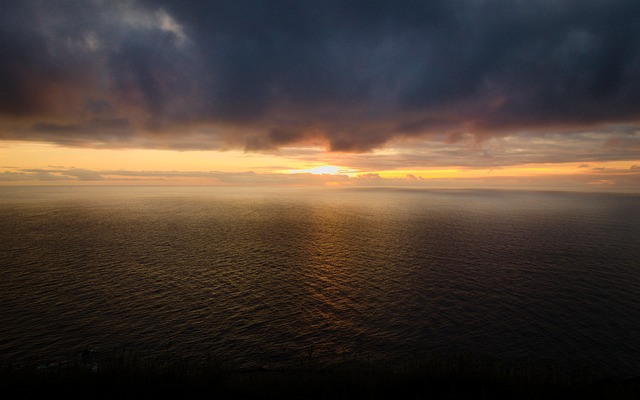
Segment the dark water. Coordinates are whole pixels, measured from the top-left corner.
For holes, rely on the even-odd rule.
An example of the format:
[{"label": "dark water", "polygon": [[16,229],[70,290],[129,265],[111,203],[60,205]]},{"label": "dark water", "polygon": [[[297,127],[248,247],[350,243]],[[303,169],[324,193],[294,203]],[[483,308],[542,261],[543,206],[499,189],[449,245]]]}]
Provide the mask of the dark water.
[{"label": "dark water", "polygon": [[75,349],[124,347],[150,354],[169,353],[187,357],[212,354],[246,367],[290,365],[309,357],[330,365],[351,356],[399,363],[418,353],[474,352],[508,361],[527,360],[581,364],[603,372],[640,375],[640,196],[626,195],[485,191],[350,190],[104,187],[94,188],[0,188],[0,362],[36,355],[54,357]]}]

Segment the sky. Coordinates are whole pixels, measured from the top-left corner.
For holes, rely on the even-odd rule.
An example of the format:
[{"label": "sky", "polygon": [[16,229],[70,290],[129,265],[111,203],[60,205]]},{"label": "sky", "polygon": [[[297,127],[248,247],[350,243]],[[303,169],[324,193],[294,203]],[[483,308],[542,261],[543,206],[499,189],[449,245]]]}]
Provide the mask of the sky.
[{"label": "sky", "polygon": [[640,3],[636,0],[558,0],[308,1],[20,0],[0,0],[0,184],[184,184],[555,188],[571,190],[640,191]]}]

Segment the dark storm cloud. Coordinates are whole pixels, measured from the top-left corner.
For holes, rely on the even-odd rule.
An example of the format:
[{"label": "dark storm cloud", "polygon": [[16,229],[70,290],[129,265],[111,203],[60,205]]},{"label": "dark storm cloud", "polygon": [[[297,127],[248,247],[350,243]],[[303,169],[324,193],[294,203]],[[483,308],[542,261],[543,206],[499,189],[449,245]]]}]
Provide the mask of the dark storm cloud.
[{"label": "dark storm cloud", "polygon": [[[570,1],[460,0],[384,2],[380,1],[0,1],[0,138],[41,140],[80,145],[112,143],[154,147],[154,141],[178,148],[242,147],[248,150],[262,150],[303,143],[327,144],[331,150],[360,152],[380,147],[394,138],[445,135],[452,144],[468,134],[479,140],[518,132],[596,130],[617,124],[634,127],[640,119],[640,3],[635,0]],[[612,137],[623,137],[625,132],[612,132]]]}]

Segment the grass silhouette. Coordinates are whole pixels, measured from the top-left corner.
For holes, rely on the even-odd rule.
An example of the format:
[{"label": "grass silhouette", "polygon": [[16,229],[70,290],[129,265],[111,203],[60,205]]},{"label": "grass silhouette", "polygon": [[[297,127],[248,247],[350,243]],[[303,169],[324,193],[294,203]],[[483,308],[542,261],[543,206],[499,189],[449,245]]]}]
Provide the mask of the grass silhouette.
[{"label": "grass silhouette", "polygon": [[382,399],[387,398],[402,399],[599,399],[603,398],[640,399],[640,378],[598,377],[583,368],[564,368],[533,364],[529,362],[507,366],[494,359],[471,354],[429,355],[414,356],[403,365],[390,367],[384,363],[364,362],[355,357],[333,366],[322,366],[309,355],[309,359],[300,365],[272,370],[263,368],[243,369],[210,355],[197,360],[168,356],[150,358],[122,348],[107,352],[84,350],[57,362],[48,362],[34,358],[24,361],[4,364],[0,369],[0,399],[43,398],[61,394],[65,398],[109,399],[179,398],[238,399]]}]

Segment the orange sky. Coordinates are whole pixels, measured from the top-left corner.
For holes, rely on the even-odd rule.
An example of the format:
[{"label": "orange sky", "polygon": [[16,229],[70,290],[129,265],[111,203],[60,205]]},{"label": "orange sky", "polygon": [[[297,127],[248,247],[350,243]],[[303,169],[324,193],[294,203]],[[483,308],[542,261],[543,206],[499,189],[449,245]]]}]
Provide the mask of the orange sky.
[{"label": "orange sky", "polygon": [[530,6],[527,2],[436,1],[365,4],[338,0],[328,7],[322,2],[265,2],[250,8],[240,2],[171,2],[156,0],[113,2],[61,1],[7,2],[0,13],[2,64],[0,70],[0,184],[120,184],[343,185],[439,187],[534,188],[561,190],[640,191],[640,46],[639,3],[633,0],[584,2],[577,13],[573,3],[560,0]]},{"label": "orange sky", "polygon": [[13,142],[0,143],[0,184],[8,185],[23,184],[173,184],[274,185],[375,186],[450,187],[468,187],[608,191],[640,191],[640,160],[548,163],[532,163],[490,167],[476,166],[437,166],[414,168],[375,169],[361,159],[395,155],[391,149],[365,154],[332,153],[317,149],[298,149],[290,154],[270,154],[250,153],[238,150],[224,151],[189,151],[134,149],[106,149],[72,148],[37,142]]}]

